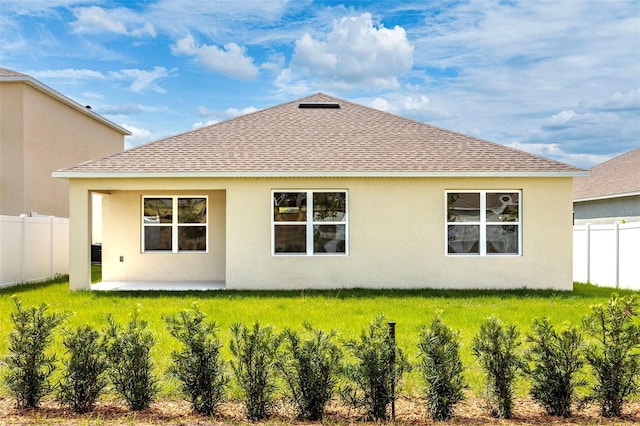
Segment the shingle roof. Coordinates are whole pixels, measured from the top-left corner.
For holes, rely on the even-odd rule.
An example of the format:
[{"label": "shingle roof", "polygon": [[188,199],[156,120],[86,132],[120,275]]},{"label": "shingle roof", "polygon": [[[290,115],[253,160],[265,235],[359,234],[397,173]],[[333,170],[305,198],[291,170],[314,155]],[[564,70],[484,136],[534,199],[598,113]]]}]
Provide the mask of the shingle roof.
[{"label": "shingle roof", "polygon": [[591,176],[587,177],[574,178],[574,200],[594,199],[603,198],[610,198],[614,196],[623,194],[627,195],[636,194],[640,194],[640,148],[638,148],[607,161],[596,166],[591,170]]},{"label": "shingle roof", "polygon": [[[500,174],[505,175],[575,175],[585,172],[579,168],[466,135],[443,129],[319,93],[311,96],[282,104],[212,125],[170,137],[98,160],[81,164],[53,175],[58,177],[129,176],[372,176],[425,175],[435,176]],[[340,108],[300,108],[301,103],[338,103]]]},{"label": "shingle roof", "polygon": [[16,71],[5,68],[0,67],[0,77],[28,77],[27,75],[20,73]]},{"label": "shingle roof", "polygon": [[85,115],[90,117],[125,135],[131,135],[131,132],[124,128],[94,112],[82,105],[63,95],[30,76],[10,69],[0,67],[0,82],[13,83],[24,83],[41,91]]}]

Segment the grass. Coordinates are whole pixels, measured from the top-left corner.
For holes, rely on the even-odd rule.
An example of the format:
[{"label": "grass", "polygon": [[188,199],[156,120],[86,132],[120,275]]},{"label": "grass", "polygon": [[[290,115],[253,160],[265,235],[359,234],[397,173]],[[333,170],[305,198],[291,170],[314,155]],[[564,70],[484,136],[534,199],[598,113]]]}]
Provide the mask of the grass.
[{"label": "grass", "polygon": [[[272,324],[279,330],[286,328],[299,328],[304,320],[326,330],[336,329],[343,338],[357,337],[362,329],[380,312],[388,319],[397,322],[396,331],[398,345],[403,348],[412,361],[416,360],[418,334],[421,327],[430,321],[436,311],[442,310],[443,322],[460,332],[462,355],[471,389],[479,395],[482,388],[482,375],[471,353],[471,341],[483,319],[494,314],[507,323],[516,323],[523,333],[529,331],[533,318],[548,317],[554,325],[567,321],[579,325],[583,316],[589,312],[591,305],[605,302],[614,290],[576,283],[573,292],[541,291],[523,289],[498,291],[466,290],[368,290],[364,289],[319,291],[239,291],[179,292],[103,292],[69,291],[67,278],[61,278],[50,282],[26,285],[0,290],[0,357],[7,352],[7,337],[12,327],[9,317],[12,308],[11,295],[20,298],[25,306],[46,302],[52,310],[70,311],[74,314],[69,321],[71,328],[86,323],[102,328],[106,325],[105,315],[112,312],[117,322],[125,322],[137,305],[140,309],[142,318],[148,320],[157,338],[153,353],[159,375],[164,373],[170,361],[169,355],[177,343],[166,330],[161,316],[189,308],[194,301],[220,327],[225,356],[229,357],[228,346],[231,325],[236,322],[250,324],[257,320],[264,324]],[[404,390],[415,395],[419,393],[420,382],[416,371],[407,378]],[[164,382],[163,395],[172,395],[175,390],[175,384]],[[58,332],[54,349],[61,353],[60,337]],[[619,290],[620,295],[635,293],[627,290]],[[99,268],[94,268],[95,278],[99,277]]]}]

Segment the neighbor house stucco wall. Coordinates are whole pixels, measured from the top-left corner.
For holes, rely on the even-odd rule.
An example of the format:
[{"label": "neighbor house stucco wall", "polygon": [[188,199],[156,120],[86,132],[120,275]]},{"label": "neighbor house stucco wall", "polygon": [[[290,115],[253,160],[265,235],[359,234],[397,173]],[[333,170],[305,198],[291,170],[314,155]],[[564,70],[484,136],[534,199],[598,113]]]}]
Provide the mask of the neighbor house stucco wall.
[{"label": "neighbor house stucco wall", "polygon": [[35,212],[42,214],[69,217],[68,184],[66,180],[51,178],[51,172],[89,160],[98,158],[124,150],[124,134],[77,110],[42,91],[24,82],[0,82],[0,90],[1,108],[0,112],[2,157],[2,166],[0,170],[1,194],[0,214],[13,215]]},{"label": "neighbor house stucco wall", "polygon": [[611,223],[623,219],[627,221],[637,221],[640,216],[640,195],[630,195],[632,196],[614,197],[602,199],[574,202],[574,216],[577,223]]},{"label": "neighbor house stucco wall", "polygon": [[[305,178],[179,179],[71,179],[72,202],[87,203],[89,190],[111,191],[103,200],[104,254],[103,274],[105,280],[219,280],[221,269],[228,289],[283,289],[352,287],[393,288],[433,287],[442,288],[551,288],[567,290],[572,289],[572,182],[570,178]],[[349,254],[345,256],[272,256],[271,251],[272,190],[295,190],[334,189],[347,190],[349,199]],[[521,190],[523,256],[445,256],[445,190],[486,190]],[[224,224],[224,254],[200,256],[192,253],[166,254],[140,254],[140,196],[151,194],[178,195],[210,191],[210,213],[214,219],[213,229]],[[87,288],[90,233],[86,226],[88,219],[80,217],[75,221],[72,209],[71,230],[71,250],[82,250],[83,256],[71,256],[71,288]],[[89,207],[78,209],[79,217],[91,212]],[[222,248],[221,240],[214,240],[211,246]],[[126,257],[122,265],[118,261],[120,254]],[[225,216],[215,212],[224,208]],[[213,231],[214,239],[223,236]],[[224,269],[218,265],[224,259]]]}]

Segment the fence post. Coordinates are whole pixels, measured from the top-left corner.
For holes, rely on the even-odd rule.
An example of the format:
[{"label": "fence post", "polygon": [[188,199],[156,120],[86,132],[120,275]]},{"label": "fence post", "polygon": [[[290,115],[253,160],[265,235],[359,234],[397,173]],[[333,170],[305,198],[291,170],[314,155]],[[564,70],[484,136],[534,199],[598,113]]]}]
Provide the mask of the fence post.
[{"label": "fence post", "polygon": [[26,221],[27,217],[24,213],[20,215],[21,221],[21,236],[20,240],[21,240],[20,254],[21,276],[21,283],[25,283],[26,265]]},{"label": "fence post", "polygon": [[586,226],[587,238],[587,283],[591,283],[591,224],[587,222]]},{"label": "fence post", "polygon": [[620,261],[620,249],[619,238],[620,228],[619,226],[620,224],[617,220],[614,225],[615,239],[615,286],[617,290],[619,287],[619,283]]},{"label": "fence post", "polygon": [[55,225],[54,221],[55,217],[53,216],[49,216],[50,222],[50,246],[49,244],[50,252],[50,260],[49,258],[50,269],[49,278],[52,279],[54,278],[54,237]]}]

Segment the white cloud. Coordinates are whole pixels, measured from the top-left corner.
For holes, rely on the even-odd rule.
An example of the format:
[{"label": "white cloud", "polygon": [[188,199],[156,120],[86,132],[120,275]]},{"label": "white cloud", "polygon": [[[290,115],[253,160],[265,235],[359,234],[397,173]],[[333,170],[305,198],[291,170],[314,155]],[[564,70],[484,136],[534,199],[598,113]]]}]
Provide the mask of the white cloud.
[{"label": "white cloud", "polygon": [[193,36],[189,35],[181,39],[171,46],[171,53],[177,56],[182,55],[195,57],[195,60],[206,68],[217,73],[222,74],[235,79],[246,80],[254,80],[258,75],[258,67],[253,63],[253,59],[246,54],[246,49],[234,43],[226,43],[223,48],[213,45],[205,45],[197,46]]},{"label": "white cloud", "polygon": [[391,94],[383,96],[379,96],[369,101],[363,101],[373,108],[423,121],[429,121],[435,118],[449,117],[449,113],[442,109],[433,105],[430,99],[425,95],[413,95]]},{"label": "white cloud", "polygon": [[71,25],[76,33],[90,33],[94,34],[105,33],[112,33],[137,37],[156,37],[156,32],[154,26],[150,23],[145,21],[143,16],[135,13],[128,9],[124,8],[105,9],[95,6],[78,8],[73,11],[76,19]]},{"label": "white cloud", "polygon": [[278,75],[274,81],[273,84],[275,88],[275,93],[281,98],[288,98],[291,96],[299,97],[309,93],[310,89],[308,81],[300,76],[292,72],[291,69],[283,69]]},{"label": "white cloud", "polygon": [[252,106],[247,107],[239,109],[237,108],[229,108],[223,111],[216,110],[201,106],[199,106],[198,109],[199,115],[203,117],[213,117],[215,118],[205,121],[200,121],[193,123],[192,128],[197,128],[210,125],[225,120],[257,111],[258,109]]},{"label": "white cloud", "polygon": [[329,85],[345,89],[361,88],[394,89],[399,87],[398,76],[410,70],[413,63],[413,46],[409,43],[405,29],[397,25],[392,29],[387,29],[383,25],[375,26],[369,13],[356,16],[344,17],[334,23],[332,31],[322,40],[315,39],[308,33],[297,40],[290,67],[315,80],[317,84]]},{"label": "white cloud", "polygon": [[130,136],[125,136],[125,149],[127,149],[146,143],[150,142],[156,139],[156,137],[153,131],[146,129],[127,124],[128,123],[122,123],[121,126],[132,133]]},{"label": "white cloud", "polygon": [[616,155],[604,154],[573,153],[565,152],[559,144],[553,143],[529,143],[514,142],[507,144],[507,146],[537,155],[552,158],[567,163],[589,168],[595,165],[606,161],[615,156]]},{"label": "white cloud", "polygon": [[175,75],[176,69],[167,70],[165,67],[156,66],[151,71],[136,69],[125,69],[118,71],[113,71],[108,73],[109,78],[120,80],[131,80],[130,90],[139,93],[147,91],[153,91],[159,93],[166,93],[166,90],[158,85],[159,81]]},{"label": "white cloud", "polygon": [[122,81],[129,82],[129,90],[139,93],[147,91],[153,91],[159,93],[166,93],[165,89],[159,86],[158,82],[169,77],[173,77],[176,73],[176,68],[169,70],[164,67],[156,66],[152,70],[130,69],[124,69],[116,71],[109,71],[105,73],[99,71],[87,69],[78,69],[40,70],[26,71],[27,74],[36,78],[49,78],[73,80],[86,79],[103,80]]},{"label": "white cloud", "polygon": [[74,79],[91,79],[106,80],[107,76],[100,71],[85,69],[78,69],[66,68],[68,69],[52,70],[34,70],[28,71],[25,73],[35,78],[51,78]]}]

